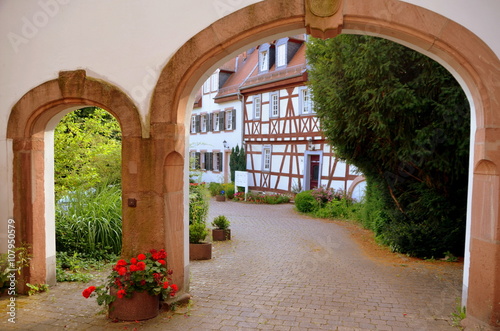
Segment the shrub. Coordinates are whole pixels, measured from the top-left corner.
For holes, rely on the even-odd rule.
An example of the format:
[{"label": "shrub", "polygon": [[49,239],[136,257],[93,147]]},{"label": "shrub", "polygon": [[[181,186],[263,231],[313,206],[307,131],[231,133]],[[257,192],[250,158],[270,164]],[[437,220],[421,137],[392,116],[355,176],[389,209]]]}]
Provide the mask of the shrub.
[{"label": "shrub", "polygon": [[212,223],[212,225],[218,228],[218,229],[225,230],[229,228],[230,224],[230,223],[226,216],[222,215],[218,215],[220,216],[215,217]]},{"label": "shrub", "polygon": [[208,231],[204,222],[198,222],[189,225],[189,243],[195,244],[200,243],[205,239],[208,234]]},{"label": "shrub", "polygon": [[305,191],[298,193],[295,197],[295,205],[298,211],[308,213],[306,212],[311,212],[316,210],[319,208],[319,204],[317,200],[312,195],[310,189],[309,191]]},{"label": "shrub", "polygon": [[99,258],[108,253],[120,254],[122,242],[121,194],[121,190],[119,186],[114,186],[102,185],[94,189],[86,189],[80,188],[65,195],[56,205],[56,245],[57,251],[74,252],[82,253],[89,257]]},{"label": "shrub", "polygon": [[208,214],[209,207],[208,192],[204,184],[190,184],[189,193],[189,223],[191,224],[205,222],[206,218]]},{"label": "shrub", "polygon": [[350,203],[345,198],[340,200],[335,200],[327,202],[324,206],[316,211],[315,214],[316,217],[326,218],[341,219],[346,219],[350,218],[351,213],[349,209]]},{"label": "shrub", "polygon": [[208,191],[209,191],[211,196],[221,195],[220,194],[220,192],[226,190],[222,187],[224,186],[220,183],[214,182],[210,182],[208,185]]}]

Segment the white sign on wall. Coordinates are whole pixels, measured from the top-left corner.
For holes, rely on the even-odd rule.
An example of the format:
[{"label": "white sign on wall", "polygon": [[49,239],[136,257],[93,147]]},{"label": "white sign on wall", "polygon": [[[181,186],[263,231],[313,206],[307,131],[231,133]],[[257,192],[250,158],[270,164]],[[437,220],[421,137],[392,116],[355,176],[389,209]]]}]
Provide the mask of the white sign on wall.
[{"label": "white sign on wall", "polygon": [[245,189],[245,202],[248,191],[249,173],[246,171],[235,171],[235,192],[239,191],[238,190],[237,186],[244,187]]}]

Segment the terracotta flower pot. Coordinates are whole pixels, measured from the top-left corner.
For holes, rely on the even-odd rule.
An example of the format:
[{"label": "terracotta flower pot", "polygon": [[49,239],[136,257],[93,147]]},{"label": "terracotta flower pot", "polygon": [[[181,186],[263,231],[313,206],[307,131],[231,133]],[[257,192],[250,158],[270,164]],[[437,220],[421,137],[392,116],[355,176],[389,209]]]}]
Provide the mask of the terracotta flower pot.
[{"label": "terracotta flower pot", "polygon": [[[150,319],[156,317],[159,313],[159,305],[160,307],[159,295],[155,296],[145,292],[135,292],[131,298],[116,298],[116,300],[110,304],[108,318],[115,320],[130,321]],[[113,296],[116,292],[116,289],[112,288],[110,292]]]},{"label": "terracotta flower pot", "polygon": [[190,249],[189,253],[190,257],[190,260],[206,260],[211,259],[212,255],[212,243],[205,243],[193,244],[189,244]]},{"label": "terracotta flower pot", "polygon": [[214,241],[220,241],[231,240],[231,230],[229,229],[221,230],[223,229],[213,229],[212,232],[212,236]]}]

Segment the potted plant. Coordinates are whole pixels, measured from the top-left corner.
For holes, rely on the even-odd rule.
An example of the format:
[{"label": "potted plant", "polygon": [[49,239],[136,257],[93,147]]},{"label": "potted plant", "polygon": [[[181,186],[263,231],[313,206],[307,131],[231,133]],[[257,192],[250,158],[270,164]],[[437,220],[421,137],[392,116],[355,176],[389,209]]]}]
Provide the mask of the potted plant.
[{"label": "potted plant", "polygon": [[225,191],[224,190],[220,190],[219,195],[214,196],[216,197],[216,201],[220,201],[221,202],[226,201]]},{"label": "potted plant", "polygon": [[145,254],[140,254],[128,260],[121,259],[112,267],[112,271],[103,285],[97,286],[90,286],[83,291],[82,295],[86,298],[95,296],[98,304],[105,306],[108,312],[108,317],[114,320],[122,320],[129,321],[150,319],[158,315],[160,299],[166,300],[167,298],[175,296],[178,289],[177,284],[170,284],[172,271],[168,269],[166,261],[167,253],[162,249],[158,251],[154,249]]},{"label": "potted plant", "polygon": [[212,251],[212,244],[204,241],[208,234],[208,230],[204,221],[200,222],[195,222],[189,225],[189,232],[190,254],[190,260],[206,260],[211,259]]},{"label": "potted plant", "polygon": [[211,225],[216,227],[216,228],[212,230],[212,236],[214,241],[218,241],[231,240],[231,230],[229,229],[230,223],[226,216],[222,215],[218,215],[220,216],[215,217]]}]

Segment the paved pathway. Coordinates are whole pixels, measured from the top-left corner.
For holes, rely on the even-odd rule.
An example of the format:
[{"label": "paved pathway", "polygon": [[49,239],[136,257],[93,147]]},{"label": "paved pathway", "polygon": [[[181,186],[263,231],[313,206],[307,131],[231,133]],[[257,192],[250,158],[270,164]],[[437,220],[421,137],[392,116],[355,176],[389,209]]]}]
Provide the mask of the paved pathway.
[{"label": "paved pathway", "polygon": [[456,306],[456,299],[460,296],[461,270],[456,264],[438,264],[434,267],[413,262],[385,263],[369,257],[350,236],[346,228],[332,222],[308,218],[294,213],[292,205],[252,205],[233,202],[218,202],[212,201],[209,220],[218,215],[226,215],[231,222],[232,241],[214,243],[214,256],[212,260],[191,262],[191,284],[192,304],[173,313],[165,312],[156,318],[145,322],[111,323],[102,315],[94,315],[100,310],[93,300],[86,300],[80,295],[85,284],[59,284],[48,293],[18,299],[17,324],[8,323],[5,312],[6,298],[0,298],[0,329],[45,330],[73,329],[77,330],[122,329],[158,330],[369,330],[458,330],[451,326],[451,314]]}]

